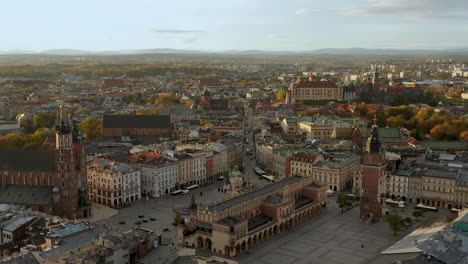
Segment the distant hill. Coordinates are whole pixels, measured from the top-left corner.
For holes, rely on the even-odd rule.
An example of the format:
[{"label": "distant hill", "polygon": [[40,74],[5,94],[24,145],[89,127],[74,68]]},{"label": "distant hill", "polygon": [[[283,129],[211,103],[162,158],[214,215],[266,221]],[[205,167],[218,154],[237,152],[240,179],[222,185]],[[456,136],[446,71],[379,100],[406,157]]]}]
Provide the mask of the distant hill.
[{"label": "distant hill", "polygon": [[38,52],[27,50],[20,50],[0,51],[0,54],[7,54],[11,55],[18,54],[32,54],[55,55],[67,55],[71,56],[76,55],[124,55],[147,54],[214,54],[237,55],[289,55],[312,54],[349,55],[419,55],[442,54],[451,54],[468,53],[468,48],[462,48],[435,50],[415,49],[411,50],[397,49],[371,49],[355,47],[351,48],[329,48],[306,51],[273,51],[251,50],[229,50],[217,52],[213,51],[187,50],[167,48],[144,49],[130,50],[102,51],[92,51],[73,49],[58,49],[46,50]]}]

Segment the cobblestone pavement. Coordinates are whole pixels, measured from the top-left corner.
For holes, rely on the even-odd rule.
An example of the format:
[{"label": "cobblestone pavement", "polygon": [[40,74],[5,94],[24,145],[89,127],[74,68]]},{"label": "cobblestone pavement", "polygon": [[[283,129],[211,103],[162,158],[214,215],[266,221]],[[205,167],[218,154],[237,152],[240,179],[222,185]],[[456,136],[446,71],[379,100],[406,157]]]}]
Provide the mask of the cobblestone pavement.
[{"label": "cobblestone pavement", "polygon": [[[402,256],[394,255],[382,256],[380,252],[416,228],[416,225],[402,232],[395,237],[386,222],[370,224],[359,222],[359,207],[341,213],[335,202],[335,195],[329,198],[328,209],[323,211],[318,215],[283,233],[253,248],[249,249],[248,254],[244,254],[236,258],[239,263],[264,264],[313,263],[344,263],[348,264],[359,263],[395,263]],[[105,226],[112,230],[126,231],[136,227],[135,222],[141,221],[141,228],[153,230],[176,241],[175,227],[171,224],[175,215],[174,208],[187,208],[190,204],[192,194],[194,194],[196,203],[208,203],[221,200],[230,197],[228,193],[217,192],[218,187],[222,185],[222,181],[191,192],[187,195],[171,196],[166,196],[148,200],[144,199],[135,202],[130,206],[122,209],[115,215],[94,224]],[[446,213],[428,213],[418,225],[428,225],[434,221],[440,221],[446,219]],[[214,253],[201,251],[201,255],[210,256]],[[407,207],[408,212],[402,213],[409,215],[413,210]],[[161,231],[166,227],[170,229],[167,231]],[[144,224],[143,219],[150,220]],[[142,220],[137,216],[143,215]],[[152,222],[150,218],[157,218]]]},{"label": "cobblestone pavement", "polygon": [[[134,202],[129,206],[125,208],[121,208],[117,214],[106,219],[95,222],[95,224],[108,227],[111,230],[126,231],[138,226],[135,222],[141,222],[141,228],[152,230],[158,233],[162,233],[166,237],[170,237],[174,239],[176,234],[174,226],[172,224],[176,211],[182,211],[190,206],[192,194],[195,196],[195,202],[203,204],[221,200],[230,197],[228,193],[218,192],[218,187],[222,186],[222,182],[218,182],[192,191],[188,194],[175,196],[168,195],[156,198],[148,199],[144,198]],[[169,231],[161,231],[167,227]],[[151,218],[157,219],[151,222]],[[189,214],[184,216],[190,218]],[[138,217],[143,215],[143,219]],[[101,214],[98,210],[97,214]]]}]

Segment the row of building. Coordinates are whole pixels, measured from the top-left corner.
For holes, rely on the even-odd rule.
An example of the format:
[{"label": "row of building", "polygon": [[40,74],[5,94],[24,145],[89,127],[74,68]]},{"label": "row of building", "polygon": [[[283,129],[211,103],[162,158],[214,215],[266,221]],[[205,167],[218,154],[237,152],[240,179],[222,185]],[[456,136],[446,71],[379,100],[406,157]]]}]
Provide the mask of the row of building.
[{"label": "row of building", "polygon": [[206,144],[177,145],[175,150],[161,150],[157,153],[153,151],[142,151],[127,155],[123,161],[118,161],[111,158],[96,157],[90,158],[87,163],[88,187],[89,199],[94,202],[111,206],[119,207],[145,196],[157,197],[168,194],[176,190],[195,185],[204,185],[215,182],[216,178],[226,176],[230,169],[242,163],[242,143],[225,140],[224,143],[219,142]]}]

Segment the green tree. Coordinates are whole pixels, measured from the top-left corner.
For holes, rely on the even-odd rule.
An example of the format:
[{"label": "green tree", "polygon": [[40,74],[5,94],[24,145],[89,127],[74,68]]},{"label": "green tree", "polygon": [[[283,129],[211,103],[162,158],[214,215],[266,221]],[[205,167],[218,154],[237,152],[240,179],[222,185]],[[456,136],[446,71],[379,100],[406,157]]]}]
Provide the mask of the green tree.
[{"label": "green tree", "polygon": [[394,231],[394,235],[397,235],[397,232],[400,231],[401,228],[403,224],[403,217],[395,213],[392,214],[389,214],[386,218],[389,224],[389,227]]},{"label": "green tree", "polygon": [[411,214],[418,219],[419,217],[423,216],[423,212],[418,210],[415,211]]},{"label": "green tree", "polygon": [[411,225],[413,221],[412,218],[408,217],[407,216],[404,220],[407,224]]},{"label": "green tree", "polygon": [[88,117],[82,121],[78,126],[78,127],[83,134],[84,135],[85,135],[87,139],[91,141],[94,140],[101,135],[102,125],[102,119],[101,119],[94,117]]},{"label": "green tree", "polygon": [[51,128],[54,126],[56,119],[56,114],[54,113],[42,113],[34,115],[33,119],[35,124],[37,128]]},{"label": "green tree", "polygon": [[352,203],[348,200],[347,195],[347,194],[343,192],[342,192],[338,194],[336,202],[338,205],[340,209],[341,207],[341,212],[343,212],[345,207],[349,206]]}]

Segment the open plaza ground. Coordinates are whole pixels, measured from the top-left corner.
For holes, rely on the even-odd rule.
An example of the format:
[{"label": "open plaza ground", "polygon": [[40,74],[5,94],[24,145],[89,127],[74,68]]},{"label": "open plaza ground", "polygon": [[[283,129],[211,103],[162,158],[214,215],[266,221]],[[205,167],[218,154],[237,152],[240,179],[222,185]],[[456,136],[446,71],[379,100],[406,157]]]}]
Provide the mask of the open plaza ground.
[{"label": "open plaza ground", "polygon": [[[239,263],[266,264],[315,263],[394,263],[398,260],[410,257],[412,255],[381,255],[382,251],[419,226],[429,225],[435,221],[445,221],[449,213],[442,210],[437,213],[426,213],[422,219],[409,227],[405,227],[396,237],[387,222],[371,223],[361,222],[359,218],[359,207],[357,206],[342,213],[335,202],[336,194],[328,199],[328,208],[318,215],[291,229],[279,234],[271,239],[251,249],[246,253],[236,258]],[[101,225],[113,230],[126,231],[139,226],[134,223],[141,222],[141,228],[152,230],[176,241],[176,235],[175,228],[172,224],[176,212],[186,209],[190,206],[192,193],[195,197],[196,203],[209,203],[228,198],[228,193],[219,192],[218,188],[222,186],[222,181],[193,191],[186,195],[166,196],[153,199],[144,199],[134,202],[131,206],[120,209],[116,215],[114,210],[107,210],[101,206],[95,208],[94,212],[97,225]],[[410,206],[404,209],[389,209],[396,210],[404,217],[412,215],[414,209]],[[209,256],[214,254],[210,252],[198,251],[199,254]],[[167,232],[162,230],[168,228]],[[189,218],[189,215],[182,215]],[[107,218],[105,214],[110,214]]]}]

